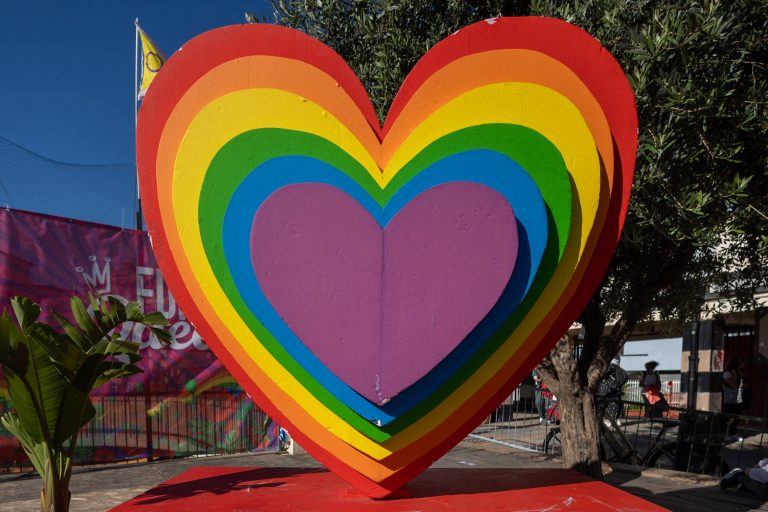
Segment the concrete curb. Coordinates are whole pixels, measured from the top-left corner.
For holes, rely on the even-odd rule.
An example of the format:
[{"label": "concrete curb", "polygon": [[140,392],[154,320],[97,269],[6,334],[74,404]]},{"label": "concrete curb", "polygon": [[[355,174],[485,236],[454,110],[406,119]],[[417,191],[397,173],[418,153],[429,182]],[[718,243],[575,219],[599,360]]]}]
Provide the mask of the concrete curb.
[{"label": "concrete curb", "polygon": [[[72,475],[126,468],[130,468],[165,464],[184,461],[191,461],[197,459],[215,458],[220,459],[238,458],[269,455],[288,455],[287,451],[281,450],[275,451],[261,451],[225,454],[212,454],[179,458],[174,458],[149,461],[144,460],[135,462],[131,461],[127,462],[97,464],[81,466],[73,466]],[[0,474],[0,484],[6,481],[11,481],[29,478],[41,478],[33,468],[29,468],[28,470],[10,473]]]},{"label": "concrete curb", "polygon": [[609,465],[612,471],[617,471],[636,474],[641,476],[660,479],[671,480],[698,486],[711,486],[718,485],[721,478],[709,475],[695,474],[672,470],[619,463],[610,463]]}]

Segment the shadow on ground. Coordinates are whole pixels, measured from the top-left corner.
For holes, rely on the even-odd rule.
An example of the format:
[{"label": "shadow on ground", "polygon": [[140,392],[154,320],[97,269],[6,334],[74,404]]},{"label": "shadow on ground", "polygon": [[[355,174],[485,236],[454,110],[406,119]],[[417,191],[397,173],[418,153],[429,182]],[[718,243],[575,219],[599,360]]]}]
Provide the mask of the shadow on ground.
[{"label": "shadow on ground", "polygon": [[[180,500],[202,495],[216,495],[220,496],[239,491],[249,492],[260,488],[277,487],[285,485],[285,481],[273,481],[305,474],[327,472],[327,470],[319,468],[311,468],[273,467],[269,468],[241,469],[221,473],[219,469],[213,468],[198,468],[197,472],[192,473],[195,477],[188,480],[167,482],[159,485],[147,491],[135,500],[135,505],[149,505],[171,500]],[[271,480],[263,482],[259,480]]]},{"label": "shadow on ground", "polygon": [[430,468],[406,485],[408,493],[415,498],[465,494],[481,494],[591,482],[590,478],[567,469],[519,468],[510,469],[502,468]]},{"label": "shadow on ground", "polygon": [[744,490],[738,491],[731,489],[722,490],[716,483],[711,485],[691,484],[686,486],[678,481],[654,477],[641,477],[634,473],[615,471],[606,477],[606,482],[634,495],[675,512],[698,512],[707,511],[730,512],[743,512],[759,510],[768,510],[768,499]]}]

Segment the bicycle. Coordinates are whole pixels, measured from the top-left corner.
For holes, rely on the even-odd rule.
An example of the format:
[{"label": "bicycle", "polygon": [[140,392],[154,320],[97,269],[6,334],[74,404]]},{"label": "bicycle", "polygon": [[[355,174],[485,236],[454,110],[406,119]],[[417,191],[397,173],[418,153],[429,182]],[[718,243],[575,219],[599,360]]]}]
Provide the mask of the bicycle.
[{"label": "bicycle", "polygon": [[561,430],[559,426],[554,426],[556,427],[552,427],[545,438],[543,445],[543,451],[548,454],[555,455],[562,454],[560,435]]},{"label": "bicycle", "polygon": [[[651,425],[660,423],[661,427],[652,440],[650,447],[644,455],[640,455],[613,418],[605,414],[605,407],[598,407],[598,423],[600,431],[600,459],[607,462],[618,462],[649,467],[667,468],[683,471],[721,476],[729,471],[730,467],[720,454],[725,438],[724,432],[728,432],[728,422],[724,425],[707,424],[702,425],[701,416],[691,415],[692,421],[683,416],[683,421],[666,418],[654,418],[650,420]],[[545,438],[543,448],[545,453],[555,455],[562,454],[560,426],[551,429]],[[667,433],[675,428],[679,428],[675,440],[667,440]]]},{"label": "bicycle", "polygon": [[[631,444],[623,434],[619,426],[613,418],[606,414],[607,405],[611,401],[598,401],[598,424],[600,436],[599,453],[600,459],[609,462],[617,462],[637,464],[640,460]],[[543,451],[548,454],[555,455],[562,453],[561,442],[561,428],[558,426],[551,428],[544,440]],[[604,421],[609,421],[608,427]],[[610,457],[608,454],[610,449]]]},{"label": "bicycle", "polygon": [[[731,470],[730,466],[719,453],[726,439],[725,435],[733,419],[725,419],[719,425],[715,425],[716,415],[710,418],[705,416],[688,415],[684,413],[681,420],[675,422],[679,429],[677,439],[664,442],[658,442],[663,430],[647,453],[643,465],[650,467],[666,468],[695,473],[723,476]],[[670,423],[676,420],[665,420]],[[710,425],[706,424],[708,418]]]}]

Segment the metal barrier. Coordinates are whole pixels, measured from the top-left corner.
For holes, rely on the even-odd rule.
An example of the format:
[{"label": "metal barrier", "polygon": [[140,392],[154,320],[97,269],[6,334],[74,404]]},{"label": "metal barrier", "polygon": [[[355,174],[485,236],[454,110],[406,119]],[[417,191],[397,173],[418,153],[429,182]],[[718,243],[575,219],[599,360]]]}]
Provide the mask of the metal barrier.
[{"label": "metal barrier", "polygon": [[[79,465],[134,461],[140,461],[254,451],[278,450],[278,428],[243,391],[229,391],[205,392],[194,398],[172,395],[92,397],[97,412],[96,417],[81,430],[75,461]],[[30,464],[18,442],[0,426],[0,473],[28,469]],[[10,408],[10,403],[0,397],[0,414]]]},{"label": "metal barrier", "polygon": [[[258,450],[277,450],[279,429],[243,392],[206,392],[192,399],[175,396],[133,396],[93,397],[98,415],[82,430],[76,458],[77,464],[93,464],[244,452]],[[720,474],[734,467],[752,467],[762,458],[768,457],[768,419],[721,414],[670,407],[650,411],[647,404],[636,401],[623,401],[617,418],[601,417],[601,454],[604,460],[659,467],[699,473]],[[559,454],[557,400],[546,400],[541,412],[536,409],[534,386],[520,386],[470,435],[470,439],[480,439],[531,451]],[[0,427],[0,472],[29,469],[29,463],[17,441]],[[0,397],[0,414],[9,408],[9,402]]]},{"label": "metal barrier", "polygon": [[[680,390],[681,376],[678,372],[674,374],[661,374],[660,379],[662,383],[662,390],[668,403],[672,406],[680,407],[684,405],[680,400],[681,395]],[[622,389],[623,399],[630,402],[642,402],[642,389],[638,378],[630,378]]]},{"label": "metal barrier", "polygon": [[[614,418],[600,414],[601,458],[606,461],[665,468],[688,472],[720,475],[735,467],[747,468],[756,465],[759,460],[768,456],[768,419],[689,410],[677,407],[649,408],[647,403],[636,401],[622,401],[618,408],[619,414]],[[561,453],[559,442],[559,425],[542,423],[533,400],[535,391],[532,386],[520,386],[495,412],[470,434],[470,439],[480,439],[521,449],[557,455]]]},{"label": "metal barrier", "polygon": [[768,419],[692,410],[676,407],[667,406],[662,409],[654,409],[645,403],[624,401],[624,412],[617,420],[606,418],[601,430],[604,450],[609,461],[613,457],[619,460],[614,450],[606,448],[606,433],[626,439],[632,449],[632,457],[621,461],[637,464],[702,474],[721,475],[735,467],[747,468],[756,465],[759,460],[768,456]]},{"label": "metal barrier", "polygon": [[546,436],[556,421],[556,418],[547,418],[547,410],[554,405],[555,400],[548,400],[540,414],[535,405],[535,390],[533,386],[527,385],[521,385],[480,425],[470,434],[470,438],[478,439],[532,451],[543,451],[543,444]]}]

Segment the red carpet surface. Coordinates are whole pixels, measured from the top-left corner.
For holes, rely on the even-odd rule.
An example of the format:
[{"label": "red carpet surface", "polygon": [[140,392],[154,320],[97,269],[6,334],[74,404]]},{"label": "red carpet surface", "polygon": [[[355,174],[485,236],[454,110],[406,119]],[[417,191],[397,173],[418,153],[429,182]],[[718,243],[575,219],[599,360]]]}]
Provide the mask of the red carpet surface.
[{"label": "red carpet surface", "polygon": [[573,471],[556,469],[429,469],[398,493],[399,497],[382,500],[373,500],[362,495],[325,469],[305,468],[266,468],[200,467],[191,469],[113,509],[114,512],[191,511],[197,512],[218,511],[285,511],[320,512],[397,511],[404,512],[481,511],[485,512],[536,511],[563,511],[574,512],[627,511],[638,512],[667,510],[603,483],[595,481]]}]

